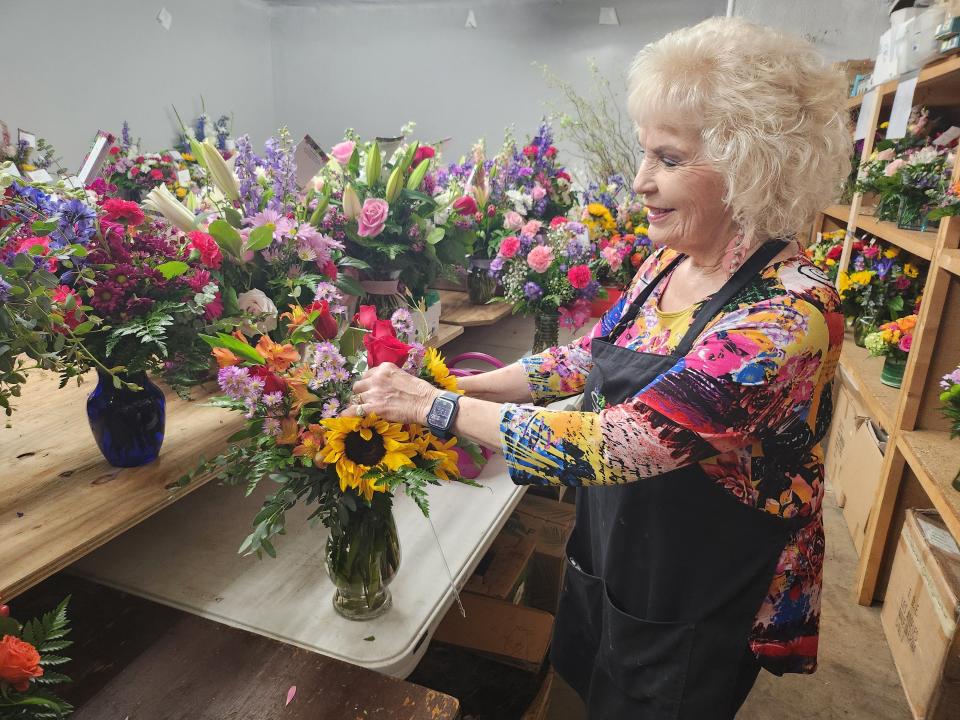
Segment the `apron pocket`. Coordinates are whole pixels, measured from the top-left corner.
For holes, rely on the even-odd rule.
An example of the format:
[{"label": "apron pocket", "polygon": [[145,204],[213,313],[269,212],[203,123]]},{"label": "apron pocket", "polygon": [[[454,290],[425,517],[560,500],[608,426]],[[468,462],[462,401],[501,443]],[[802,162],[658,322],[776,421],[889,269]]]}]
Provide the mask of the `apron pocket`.
[{"label": "apron pocket", "polygon": [[656,622],[644,620],[625,613],[615,605],[608,593],[603,593],[603,634],[598,653],[598,665],[609,681],[624,694],[624,710],[657,709],[656,718],[674,718],[679,711],[695,636],[695,624],[688,622]]},{"label": "apron pocket", "polygon": [[568,556],[566,560],[564,580],[554,627],[553,641],[551,647],[551,663],[564,680],[585,699],[588,693],[601,631],[603,590],[600,578],[586,573]]}]

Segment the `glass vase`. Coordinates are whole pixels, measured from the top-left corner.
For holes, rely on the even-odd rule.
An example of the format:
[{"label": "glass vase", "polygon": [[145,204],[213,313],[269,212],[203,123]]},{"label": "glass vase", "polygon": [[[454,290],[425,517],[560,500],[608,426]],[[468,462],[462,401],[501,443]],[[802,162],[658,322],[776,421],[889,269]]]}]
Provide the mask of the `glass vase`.
[{"label": "glass vase", "polygon": [[87,413],[90,427],[99,448],[106,460],[114,467],[137,467],[153,461],[158,457],[164,436],[165,426],[165,398],[163,392],[142,372],[120,375],[121,379],[140,386],[141,390],[115,387],[113,379],[108,373],[98,370],[98,384],[87,398]]},{"label": "glass vase", "polygon": [[365,293],[364,302],[374,305],[380,318],[388,318],[398,308],[406,305],[400,289],[400,279],[391,278],[386,280],[374,280],[364,279],[359,282]]},{"label": "glass vase", "polygon": [[900,389],[902,382],[907,359],[886,355],[883,366],[881,370],[881,383],[888,386]]},{"label": "glass vase", "polygon": [[487,303],[496,295],[497,279],[489,272],[490,260],[480,259],[474,259],[470,261],[470,266],[467,276],[467,286],[470,303],[474,305],[482,305]]},{"label": "glass vase", "polygon": [[878,322],[876,316],[868,314],[855,318],[853,325],[853,335],[855,344],[859,347],[864,348],[866,336],[876,331],[878,327]]},{"label": "glass vase", "polygon": [[558,344],[559,332],[559,312],[541,312],[535,315],[535,329],[532,350],[533,354],[537,354],[549,348],[554,347]]},{"label": "glass vase", "polygon": [[332,599],[336,612],[347,619],[359,621],[380,617],[390,609],[392,601],[388,586],[397,573],[401,560],[400,544],[389,498],[376,497],[373,508],[358,500],[356,510],[349,512],[347,522],[331,528],[326,547],[326,565],[328,573],[337,589]]}]

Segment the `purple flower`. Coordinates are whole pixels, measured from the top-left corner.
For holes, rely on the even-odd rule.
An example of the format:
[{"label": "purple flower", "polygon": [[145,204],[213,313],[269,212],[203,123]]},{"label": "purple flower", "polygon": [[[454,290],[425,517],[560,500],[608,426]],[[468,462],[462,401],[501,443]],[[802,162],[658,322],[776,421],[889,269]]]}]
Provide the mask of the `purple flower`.
[{"label": "purple flower", "polygon": [[305,261],[314,260],[319,266],[330,260],[332,249],[343,249],[342,243],[321,233],[308,223],[299,225],[296,236],[298,245],[298,256]]},{"label": "purple flower", "polygon": [[408,341],[415,337],[416,332],[411,312],[407,308],[401,307],[395,310],[390,319],[400,341]]},{"label": "purple flower", "polygon": [[268,203],[269,207],[284,213],[291,210],[287,198],[296,193],[296,166],[289,140],[289,134],[282,128],[280,138],[270,137],[265,144],[265,165],[272,182],[273,195]]},{"label": "purple flower", "polygon": [[263,393],[264,381],[250,377],[249,368],[238,366],[229,366],[220,369],[218,373],[218,383],[222,391],[233,400],[254,401]]},{"label": "purple flower", "polygon": [[528,281],[524,286],[524,294],[529,301],[533,301],[542,297],[543,293],[542,289],[536,282]]},{"label": "purple flower", "polygon": [[321,410],[321,418],[326,419],[336,417],[340,410],[341,404],[338,398],[334,397],[324,403]]},{"label": "purple flower", "polygon": [[417,375],[422,367],[424,360],[426,351],[426,347],[422,344],[418,342],[413,342],[409,351],[407,360],[403,364],[402,369],[410,374]]},{"label": "purple flower", "polygon": [[7,282],[0,278],[0,303],[4,303],[8,302],[11,296],[10,290],[12,286]]},{"label": "purple flower", "polygon": [[257,181],[256,172],[260,164],[260,160],[253,152],[248,134],[237,138],[237,154],[234,167],[239,183],[240,193],[244,214],[250,216],[259,211],[263,195],[263,189]]},{"label": "purple flower", "polygon": [[266,418],[263,422],[263,431],[265,435],[272,437],[276,437],[280,435],[282,427],[279,419],[275,418]]},{"label": "purple flower", "polygon": [[247,220],[251,227],[254,228],[269,224],[274,224],[274,229],[273,236],[275,242],[281,241],[284,236],[289,236],[293,234],[294,225],[294,221],[272,208],[269,208],[257,213]]},{"label": "purple flower", "polygon": [[505,261],[503,257],[498,255],[491,261],[489,270],[493,274],[499,274],[503,269],[504,263]]}]

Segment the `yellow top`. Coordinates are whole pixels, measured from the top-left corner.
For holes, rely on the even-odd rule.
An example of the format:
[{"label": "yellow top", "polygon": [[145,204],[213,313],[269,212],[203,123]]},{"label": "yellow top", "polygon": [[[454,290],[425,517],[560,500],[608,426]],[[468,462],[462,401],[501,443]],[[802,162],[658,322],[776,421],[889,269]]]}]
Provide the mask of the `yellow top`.
[{"label": "yellow top", "polygon": [[657,323],[650,333],[654,337],[665,337],[665,345],[670,351],[674,350],[688,330],[692,320],[696,305],[692,305],[684,309],[672,312],[665,312],[656,307]]}]

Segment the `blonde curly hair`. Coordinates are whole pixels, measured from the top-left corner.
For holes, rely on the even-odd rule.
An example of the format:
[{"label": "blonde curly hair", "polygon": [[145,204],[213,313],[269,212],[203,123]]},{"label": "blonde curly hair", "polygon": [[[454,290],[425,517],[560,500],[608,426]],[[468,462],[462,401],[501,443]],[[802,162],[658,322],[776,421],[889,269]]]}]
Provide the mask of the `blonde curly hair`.
[{"label": "blonde curly hair", "polygon": [[674,31],[638,52],[629,74],[628,107],[636,124],[694,127],[702,139],[704,157],[715,165],[726,181],[725,201],[747,238],[760,240],[797,234],[811,222],[815,213],[833,201],[850,169],[851,140],[845,76],[830,67],[811,44],[796,36],[738,18],[711,18],[694,26]]}]

